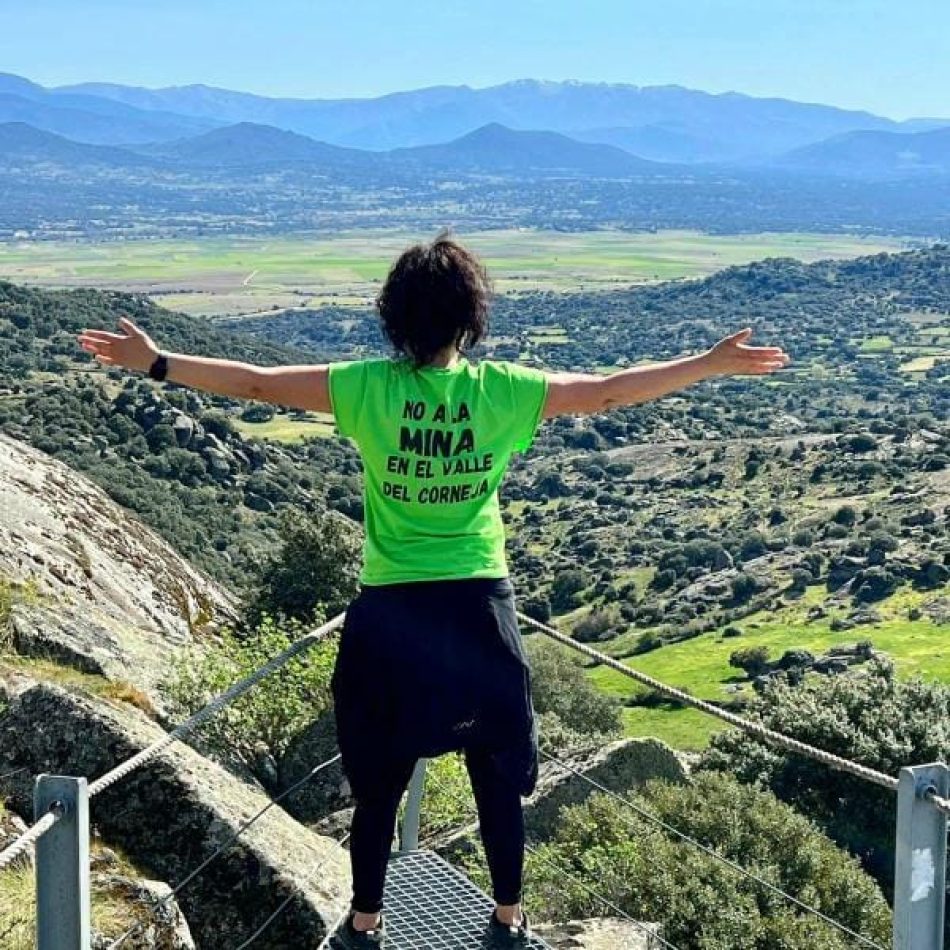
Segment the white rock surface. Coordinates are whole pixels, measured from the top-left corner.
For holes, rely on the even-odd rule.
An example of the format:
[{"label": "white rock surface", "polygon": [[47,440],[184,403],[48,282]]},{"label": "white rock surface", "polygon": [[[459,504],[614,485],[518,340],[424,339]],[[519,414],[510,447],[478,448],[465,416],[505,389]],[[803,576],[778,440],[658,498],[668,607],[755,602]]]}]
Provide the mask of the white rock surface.
[{"label": "white rock surface", "polygon": [[233,618],[234,599],[186,562],[166,543],[87,479],[34,448],[0,434],[0,579],[27,587],[12,610],[11,623],[15,646],[20,652],[51,656],[89,672],[100,672],[110,678],[132,682],[156,699],[156,683],[166,674],[171,654],[192,642],[195,631]]}]

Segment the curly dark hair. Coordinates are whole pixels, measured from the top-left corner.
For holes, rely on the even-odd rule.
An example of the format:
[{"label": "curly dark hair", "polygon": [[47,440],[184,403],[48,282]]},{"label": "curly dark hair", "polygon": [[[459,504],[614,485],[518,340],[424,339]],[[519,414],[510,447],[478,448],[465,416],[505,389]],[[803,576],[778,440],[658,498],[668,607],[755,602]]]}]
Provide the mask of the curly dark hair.
[{"label": "curly dark hair", "polygon": [[439,352],[454,343],[461,351],[471,348],[484,338],[488,329],[488,315],[492,290],[486,269],[475,255],[452,238],[447,232],[442,232],[431,243],[414,245],[403,252],[393,265],[376,301],[383,331],[397,352],[408,358],[416,368],[430,364]]}]

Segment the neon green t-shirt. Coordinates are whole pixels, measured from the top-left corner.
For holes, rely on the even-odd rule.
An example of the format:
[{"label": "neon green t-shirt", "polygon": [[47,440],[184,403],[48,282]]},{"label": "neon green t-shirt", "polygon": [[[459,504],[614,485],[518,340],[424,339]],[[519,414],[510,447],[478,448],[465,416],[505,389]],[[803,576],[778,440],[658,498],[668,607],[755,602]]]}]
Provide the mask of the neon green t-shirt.
[{"label": "neon green t-shirt", "polygon": [[418,370],[402,359],[377,359],[329,364],[329,391],[338,432],[355,440],[363,460],[365,544],[361,583],[368,585],[427,580],[507,576],[504,531],[496,492],[513,452],[529,448],[540,422],[549,384],[543,371],[507,362],[485,360],[473,365],[463,357],[453,368],[424,367]]}]

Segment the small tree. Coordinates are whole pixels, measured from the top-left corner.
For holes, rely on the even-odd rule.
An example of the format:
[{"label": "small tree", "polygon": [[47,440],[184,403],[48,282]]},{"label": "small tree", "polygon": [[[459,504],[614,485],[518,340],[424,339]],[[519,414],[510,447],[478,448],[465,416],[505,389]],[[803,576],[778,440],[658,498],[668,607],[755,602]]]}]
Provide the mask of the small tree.
[{"label": "small tree", "polygon": [[857,517],[857,513],[854,507],[850,505],[843,505],[836,510],[832,519],[837,524],[847,527],[851,527],[856,523]]},{"label": "small tree", "polygon": [[353,525],[341,515],[329,512],[313,515],[293,508],[282,517],[280,529],[282,544],[280,550],[263,566],[258,587],[247,607],[251,623],[257,623],[265,616],[283,616],[311,623],[317,611],[332,616],[344,609],[357,591],[360,553],[358,537]]},{"label": "small tree", "polygon": [[759,676],[769,670],[769,656],[768,649],[764,646],[756,646],[743,648],[733,651],[729,659],[730,666],[744,670],[749,677]]},{"label": "small tree", "polygon": [[532,692],[534,708],[540,719],[539,731],[542,747],[559,752],[571,747],[584,746],[618,737],[622,732],[621,706],[617,699],[596,689],[576,657],[561,646],[547,642],[541,637],[530,637],[526,642],[532,673]]},{"label": "small tree", "polygon": [[587,584],[587,579],[582,571],[578,569],[568,569],[558,572],[555,576],[551,586],[550,599],[551,605],[556,611],[563,612],[577,606],[577,595]]},{"label": "small tree", "polygon": [[747,602],[757,591],[759,586],[754,576],[743,572],[732,579],[731,584],[732,600],[734,604],[738,605]]}]

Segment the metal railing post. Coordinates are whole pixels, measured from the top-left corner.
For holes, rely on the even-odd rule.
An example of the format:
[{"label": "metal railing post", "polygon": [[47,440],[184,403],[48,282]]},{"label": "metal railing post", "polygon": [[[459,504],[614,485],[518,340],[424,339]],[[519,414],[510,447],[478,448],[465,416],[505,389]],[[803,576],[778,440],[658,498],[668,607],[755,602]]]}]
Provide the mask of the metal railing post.
[{"label": "metal railing post", "polygon": [[43,775],[37,778],[34,796],[34,809],[37,820],[55,807],[62,815],[55,825],[38,840],[36,847],[36,894],[37,898],[36,943],[37,950],[91,950],[91,899],[90,895],[88,786],[86,779]]},{"label": "metal railing post", "polygon": [[400,851],[412,851],[418,848],[421,811],[421,805],[424,792],[427,763],[428,759],[422,758],[417,761],[409,786],[405,810],[400,833]]},{"label": "metal railing post", "polygon": [[928,798],[933,794],[946,798],[950,789],[950,770],[942,763],[901,769],[898,796],[894,910],[894,950],[942,950],[946,893],[947,818]]}]

